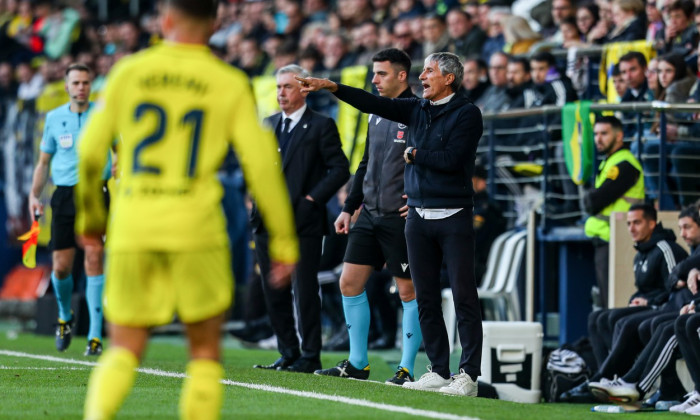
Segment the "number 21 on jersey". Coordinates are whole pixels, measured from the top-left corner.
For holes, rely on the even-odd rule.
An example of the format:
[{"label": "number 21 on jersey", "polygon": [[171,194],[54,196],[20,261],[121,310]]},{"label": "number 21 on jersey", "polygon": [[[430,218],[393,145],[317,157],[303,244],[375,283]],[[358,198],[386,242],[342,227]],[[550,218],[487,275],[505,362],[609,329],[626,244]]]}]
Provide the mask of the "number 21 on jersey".
[{"label": "number 21 on jersey", "polygon": [[[142,103],[136,107],[134,114],[134,118],[137,122],[150,113],[156,117],[156,127],[154,131],[140,141],[134,149],[132,171],[134,174],[141,173],[148,173],[157,175],[162,172],[159,166],[142,164],[140,156],[142,152],[162,140],[165,136],[168,116],[163,108],[158,105],[151,103]],[[184,114],[179,120],[182,125],[190,128],[190,140],[189,151],[185,173],[187,177],[191,178],[195,176],[199,143],[201,135],[202,125],[204,117],[204,111],[200,109],[192,109]]]}]

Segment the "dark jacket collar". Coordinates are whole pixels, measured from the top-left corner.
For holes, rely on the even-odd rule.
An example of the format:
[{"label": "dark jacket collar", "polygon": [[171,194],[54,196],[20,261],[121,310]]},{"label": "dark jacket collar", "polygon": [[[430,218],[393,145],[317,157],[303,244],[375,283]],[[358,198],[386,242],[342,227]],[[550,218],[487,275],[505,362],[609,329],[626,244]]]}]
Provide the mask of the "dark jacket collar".
[{"label": "dark jacket collar", "polygon": [[645,242],[634,244],[635,248],[640,252],[647,252],[655,247],[660,241],[665,240],[669,242],[675,242],[676,237],[673,231],[669,229],[664,228],[661,222],[658,222],[649,240]]}]

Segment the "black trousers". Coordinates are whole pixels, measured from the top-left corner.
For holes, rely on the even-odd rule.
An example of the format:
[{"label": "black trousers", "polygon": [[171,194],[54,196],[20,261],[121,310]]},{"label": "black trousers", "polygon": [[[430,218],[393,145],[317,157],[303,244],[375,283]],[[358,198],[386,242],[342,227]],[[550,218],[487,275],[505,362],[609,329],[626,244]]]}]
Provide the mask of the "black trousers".
[{"label": "black trousers", "polygon": [[[282,356],[292,359],[296,359],[300,356],[307,359],[320,362],[321,340],[321,309],[320,288],[318,282],[318,275],[322,246],[322,237],[299,237],[300,258],[292,278],[292,286],[282,289],[274,289],[270,287],[267,281],[270,269],[270,260],[268,252],[269,236],[265,234],[255,234],[256,253],[263,277],[263,288],[267,309],[273,330],[277,336],[278,344],[278,349]],[[298,316],[298,331],[301,338],[301,352],[295,324],[294,307]]]},{"label": "black trousers", "polygon": [[608,309],[608,294],[609,248],[609,243],[601,243],[599,244],[595,244],[594,251],[594,261],[597,284],[600,292],[601,304],[601,309]]},{"label": "black trousers", "polygon": [[598,366],[601,366],[612,349],[614,327],[620,320],[629,315],[642,311],[652,309],[649,307],[636,306],[610,309],[604,309],[592,312],[588,318],[588,331],[589,337]]},{"label": "black trousers", "polygon": [[679,348],[683,358],[685,359],[688,370],[695,386],[695,391],[700,391],[700,338],[698,334],[700,327],[700,314],[686,314],[679,317],[675,323],[675,333]]},{"label": "black trousers", "polygon": [[677,395],[683,395],[684,391],[676,372],[675,366],[670,362],[675,361],[677,354],[677,341],[675,335],[674,327],[677,317],[674,313],[673,318],[663,317],[664,319],[655,330],[651,339],[637,359],[633,367],[623,376],[623,380],[630,383],[637,383],[637,387],[644,394],[648,393],[658,378],[662,377],[661,387],[663,394],[668,396]]},{"label": "black trousers", "polygon": [[432,365],[432,370],[445,378],[450,377],[448,336],[442,312],[442,301],[440,281],[440,270],[444,258],[453,295],[459,335],[462,347],[462,353],[459,366],[474,380],[480,375],[483,336],[480,307],[474,274],[474,250],[473,213],[471,209],[464,209],[447,219],[427,220],[420,217],[414,208],[410,208],[408,213],[405,232],[408,250],[408,257],[415,289],[419,312],[419,319],[424,341],[426,353]]},{"label": "black trousers", "polygon": [[638,328],[643,321],[659,314],[659,311],[641,311],[643,312],[634,313],[623,318],[614,325],[613,338],[613,344],[610,352],[605,359],[599,366],[598,372],[591,378],[591,381],[597,381],[603,378],[611,378],[615,375],[621,376],[631,368],[637,355],[643,350],[644,346],[639,336]]}]

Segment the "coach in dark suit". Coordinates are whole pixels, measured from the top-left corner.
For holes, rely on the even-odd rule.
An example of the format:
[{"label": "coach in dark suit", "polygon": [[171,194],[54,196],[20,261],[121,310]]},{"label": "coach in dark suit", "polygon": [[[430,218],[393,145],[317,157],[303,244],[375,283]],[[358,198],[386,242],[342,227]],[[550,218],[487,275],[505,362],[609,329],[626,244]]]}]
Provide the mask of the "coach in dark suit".
[{"label": "coach in dark suit", "polygon": [[[418,302],[419,318],[427,354],[433,369],[415,382],[404,382],[403,388],[438,391],[446,393],[469,396],[477,396],[477,378],[481,373],[482,328],[479,303],[474,275],[473,189],[471,179],[473,175],[476,149],[483,130],[482,114],[464,95],[457,91],[463,79],[464,70],[458,56],[440,51],[425,58],[423,73],[419,76],[423,89],[423,99],[378,97],[363,91],[322,79],[301,79],[303,93],[327,88],[340,99],[364,112],[373,114],[407,125],[409,130],[408,143],[404,154],[405,164],[404,182],[409,208],[405,230],[410,268]],[[448,337],[441,310],[440,267],[444,259],[452,290],[462,350],[458,374],[450,375]]]},{"label": "coach in dark suit", "polygon": [[[320,351],[322,346],[320,317],[321,305],[317,276],[322,248],[322,236],[329,233],[325,204],[342,187],[349,177],[349,163],[342,150],[338,132],[333,120],[310,109],[306,104],[306,93],[301,93],[299,83],[293,78],[298,75],[304,77],[309,75],[298,65],[290,65],[277,70],[277,99],[282,111],[264,120],[276,133],[282,158],[282,167],[287,183],[294,210],[300,249],[300,258],[290,287],[281,290],[272,288],[264,281],[264,294],[273,329],[277,337],[281,357],[271,365],[256,365],[257,368],[284,370],[311,373],[321,368]],[[255,208],[250,218],[255,235],[256,251],[260,267],[266,279],[271,267],[267,251],[268,237],[258,213]],[[300,349],[295,323],[293,303],[298,317],[298,330],[302,340]]]}]

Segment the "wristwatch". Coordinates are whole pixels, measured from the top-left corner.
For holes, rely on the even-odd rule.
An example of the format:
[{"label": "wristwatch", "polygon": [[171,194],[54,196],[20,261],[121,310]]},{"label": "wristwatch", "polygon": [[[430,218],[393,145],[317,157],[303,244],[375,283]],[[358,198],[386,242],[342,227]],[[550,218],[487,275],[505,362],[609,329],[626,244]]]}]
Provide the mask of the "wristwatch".
[{"label": "wristwatch", "polygon": [[415,157],[413,154],[415,147],[407,147],[405,151],[404,158],[407,163],[413,163]]}]

